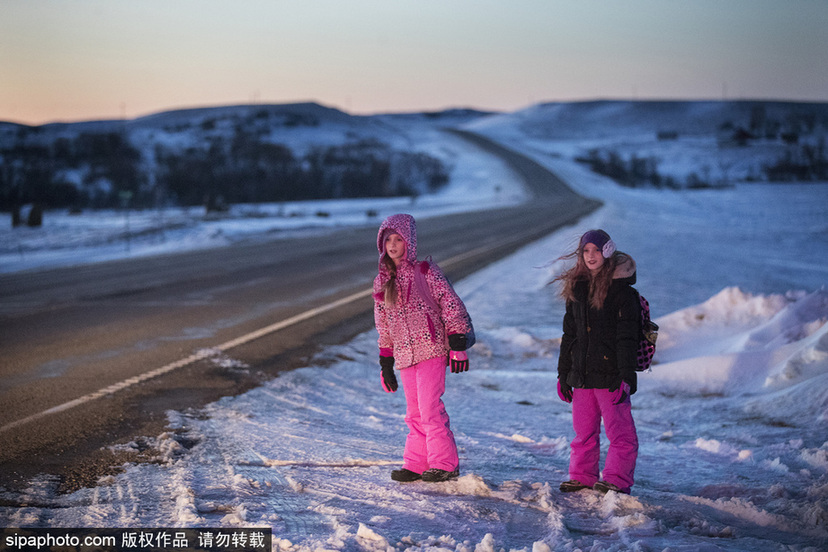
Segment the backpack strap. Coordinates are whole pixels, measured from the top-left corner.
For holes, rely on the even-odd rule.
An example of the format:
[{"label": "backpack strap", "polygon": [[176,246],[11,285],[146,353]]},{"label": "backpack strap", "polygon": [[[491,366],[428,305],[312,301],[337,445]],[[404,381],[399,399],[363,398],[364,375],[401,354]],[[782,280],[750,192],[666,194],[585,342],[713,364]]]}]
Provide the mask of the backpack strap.
[{"label": "backpack strap", "polygon": [[436,301],[431,293],[426,279],[426,275],[430,269],[432,261],[430,256],[424,261],[420,262],[415,268],[414,273],[414,279],[416,288],[418,294],[429,307],[436,312],[440,313],[442,309]]},{"label": "backpack strap", "polygon": [[[440,317],[442,316],[442,310],[440,306],[432,295],[426,279],[426,275],[431,268],[433,262],[430,256],[415,266],[414,275],[415,287],[418,294],[429,307]],[[466,319],[470,330],[464,334],[466,338],[466,348],[469,349],[476,343],[476,337],[472,321],[470,315],[466,312]],[[446,339],[448,339],[448,333],[446,333]]]}]

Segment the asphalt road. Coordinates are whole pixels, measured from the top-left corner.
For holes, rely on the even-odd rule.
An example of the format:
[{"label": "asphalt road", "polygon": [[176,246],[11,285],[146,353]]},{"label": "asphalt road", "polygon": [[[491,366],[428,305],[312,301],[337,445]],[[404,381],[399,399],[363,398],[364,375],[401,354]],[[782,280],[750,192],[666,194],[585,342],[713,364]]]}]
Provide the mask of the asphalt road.
[{"label": "asphalt road", "polygon": [[[112,452],[107,446],[161,433],[167,425],[166,411],[194,409],[218,398],[241,393],[288,369],[305,365],[309,357],[327,344],[341,343],[372,327],[370,286],[376,271],[376,224],[306,238],[237,245],[232,247],[0,276],[0,488],[17,489],[38,473],[54,475],[60,490],[67,491],[90,485],[125,461],[141,461],[140,454]],[[524,206],[427,219],[418,225],[419,253],[432,256],[454,281],[595,210],[600,204],[577,195],[554,175],[530,159],[469,133],[451,131],[469,140],[489,154],[501,157],[527,184],[535,198]],[[212,361],[221,356],[243,362],[246,366]]]}]

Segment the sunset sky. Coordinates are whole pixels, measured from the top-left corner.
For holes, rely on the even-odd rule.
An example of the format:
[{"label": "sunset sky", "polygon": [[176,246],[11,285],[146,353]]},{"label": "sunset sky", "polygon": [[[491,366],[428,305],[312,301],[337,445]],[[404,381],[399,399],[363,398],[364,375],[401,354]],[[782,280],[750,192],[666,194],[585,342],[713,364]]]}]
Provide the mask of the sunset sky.
[{"label": "sunset sky", "polygon": [[541,102],[598,99],[768,99],[828,101],[828,2],[824,0],[511,0],[76,0],[0,0],[0,120],[30,124],[140,116],[170,109],[231,104],[315,101],[353,113],[403,112],[461,107],[511,111]]}]

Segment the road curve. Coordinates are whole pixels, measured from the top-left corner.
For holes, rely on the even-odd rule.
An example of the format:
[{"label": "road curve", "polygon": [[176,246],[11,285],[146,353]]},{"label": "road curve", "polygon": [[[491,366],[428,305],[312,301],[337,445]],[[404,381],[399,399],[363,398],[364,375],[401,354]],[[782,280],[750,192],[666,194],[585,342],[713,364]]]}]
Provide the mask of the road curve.
[{"label": "road curve", "polygon": [[[94,484],[98,476],[135,457],[124,458],[102,446],[131,440],[137,435],[157,435],[166,428],[166,410],[181,411],[250,389],[286,369],[304,365],[321,346],[343,342],[372,326],[371,299],[366,292],[376,272],[376,224],[303,238],[33,272],[0,275],[0,446],[0,487],[18,488],[39,472],[58,476],[61,491]],[[534,197],[526,205],[428,219],[419,225],[419,251],[432,256],[455,281],[591,212],[601,204],[576,194],[551,172],[529,158],[470,132],[447,130],[505,161],[525,182]],[[215,362],[229,356],[236,362]]]}]

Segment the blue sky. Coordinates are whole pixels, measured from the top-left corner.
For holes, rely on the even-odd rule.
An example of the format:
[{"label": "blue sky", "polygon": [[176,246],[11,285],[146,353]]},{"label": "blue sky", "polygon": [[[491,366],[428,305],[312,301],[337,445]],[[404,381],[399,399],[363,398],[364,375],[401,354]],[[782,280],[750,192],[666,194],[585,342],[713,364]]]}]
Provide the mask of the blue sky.
[{"label": "blue sky", "polygon": [[174,108],[228,104],[315,101],[353,113],[401,112],[461,107],[512,111],[538,102],[596,99],[780,99],[828,102],[828,2],[821,0],[571,0],[409,0],[78,0],[0,0],[0,120],[35,123],[139,116]]}]

